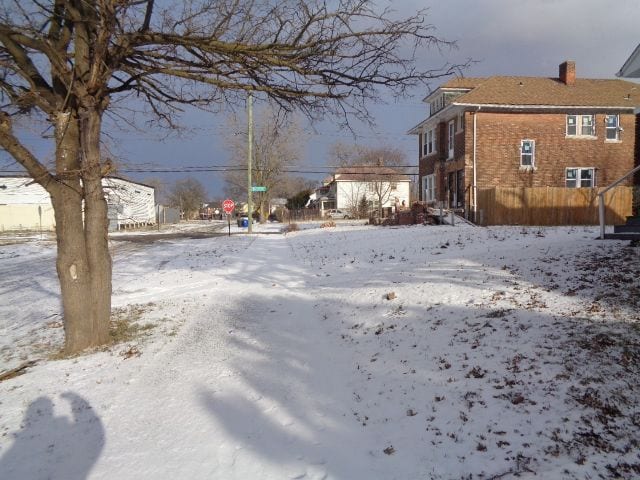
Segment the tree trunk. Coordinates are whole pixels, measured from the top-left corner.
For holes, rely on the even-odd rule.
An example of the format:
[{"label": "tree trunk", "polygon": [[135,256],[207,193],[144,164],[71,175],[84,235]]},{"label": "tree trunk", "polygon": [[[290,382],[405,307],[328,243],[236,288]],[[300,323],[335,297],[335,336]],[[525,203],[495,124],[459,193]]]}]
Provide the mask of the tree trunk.
[{"label": "tree trunk", "polygon": [[259,211],[260,219],[260,223],[264,223],[268,217],[266,201],[263,197],[260,202]]},{"label": "tree trunk", "polygon": [[[65,350],[70,354],[87,348],[104,344],[108,341],[109,331],[111,280],[111,262],[106,238],[107,224],[106,203],[102,192],[99,161],[100,115],[96,112],[81,122],[76,111],[59,114],[56,124],[56,176],[58,181],[49,188],[55,213],[58,254],[57,259],[57,271],[60,282],[65,330]],[[86,213],[83,219],[83,199]],[[81,155],[86,159],[83,163]]]},{"label": "tree trunk", "polygon": [[82,145],[84,150],[85,160],[83,167],[84,198],[85,202],[85,244],[87,248],[87,256],[90,272],[90,284],[92,300],[91,307],[91,320],[92,342],[96,345],[101,345],[107,342],[109,338],[109,326],[111,309],[112,279],[112,262],[108,246],[108,208],[102,185],[102,174],[100,147],[100,141],[102,112],[95,108],[88,111],[82,123]]}]

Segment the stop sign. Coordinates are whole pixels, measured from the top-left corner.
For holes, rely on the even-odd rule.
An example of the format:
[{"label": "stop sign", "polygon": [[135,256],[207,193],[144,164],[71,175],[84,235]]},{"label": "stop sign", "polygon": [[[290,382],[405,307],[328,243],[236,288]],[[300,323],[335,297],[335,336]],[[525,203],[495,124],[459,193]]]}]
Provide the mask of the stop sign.
[{"label": "stop sign", "polygon": [[224,210],[226,214],[231,214],[233,211],[235,207],[234,201],[230,199],[226,199],[223,203],[223,210]]}]

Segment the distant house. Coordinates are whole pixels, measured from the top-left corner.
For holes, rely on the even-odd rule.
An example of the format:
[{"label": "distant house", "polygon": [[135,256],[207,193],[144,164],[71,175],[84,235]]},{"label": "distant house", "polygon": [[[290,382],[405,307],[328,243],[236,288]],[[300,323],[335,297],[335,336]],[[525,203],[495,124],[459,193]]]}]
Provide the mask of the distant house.
[{"label": "distant house", "polygon": [[269,200],[269,208],[268,210],[270,214],[275,212],[276,210],[280,208],[281,209],[286,207],[287,203],[288,202],[286,198],[273,198]]},{"label": "distant house", "polygon": [[124,227],[129,227],[156,224],[155,198],[155,191],[154,187],[116,177],[107,177],[102,180],[109,210],[110,229],[114,230]]},{"label": "distant house", "polygon": [[4,177],[0,178],[0,231],[45,230],[53,230],[55,226],[54,212],[49,195],[43,188],[29,177]]},{"label": "distant house", "polygon": [[410,177],[399,172],[391,167],[371,165],[358,165],[356,166],[338,168],[331,179],[325,183],[326,198],[333,200],[333,204],[329,203],[323,206],[346,211],[355,217],[363,203],[370,212],[380,207],[388,211],[398,207],[409,205],[410,197]]},{"label": "distant house", "polygon": [[335,196],[332,196],[331,188],[330,186],[333,180],[333,177],[327,177],[322,181],[322,185],[316,188],[314,192],[311,193],[308,201],[305,207],[308,208],[313,208],[319,210],[319,212],[323,213],[327,210],[335,208]]},{"label": "distant house", "polygon": [[[0,177],[0,230],[55,230],[55,218],[49,195],[43,187],[33,181],[30,177],[18,176],[11,177]],[[151,224],[155,224],[156,218],[154,195],[154,188],[143,184],[115,177],[106,177],[102,182],[108,206],[109,228],[115,230],[122,227]]]},{"label": "distant house", "polygon": [[478,208],[479,191],[483,189],[530,187],[594,188],[610,184],[632,169],[637,162],[635,107],[640,106],[640,85],[617,79],[581,79],[576,77],[575,63],[568,61],[560,64],[558,78],[496,76],[485,78],[458,78],[446,82],[423,100],[429,105],[429,116],[408,132],[418,137],[419,157],[420,199],[426,202],[443,203],[447,207],[462,209],[472,216]]}]

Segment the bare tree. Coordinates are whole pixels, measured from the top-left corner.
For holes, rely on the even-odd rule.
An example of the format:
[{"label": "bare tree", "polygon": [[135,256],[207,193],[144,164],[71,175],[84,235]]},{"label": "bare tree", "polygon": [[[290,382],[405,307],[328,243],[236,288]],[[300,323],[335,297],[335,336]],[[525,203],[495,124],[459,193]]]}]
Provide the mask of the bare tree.
[{"label": "bare tree", "polygon": [[[301,157],[304,145],[304,134],[298,122],[285,120],[274,109],[264,109],[256,115],[256,126],[253,137],[252,183],[257,186],[265,187],[266,191],[252,193],[255,206],[260,215],[260,219],[264,221],[268,214],[267,209],[271,199],[289,183],[289,176],[286,169],[295,165]],[[237,134],[242,128],[235,120],[228,130],[227,145],[231,155],[231,162],[239,168],[230,170],[224,174],[227,184],[227,192],[231,193],[237,198],[246,198],[248,187],[247,164],[248,166],[246,136]]]},{"label": "bare tree", "polygon": [[350,217],[359,219],[363,213],[362,205],[363,201],[368,202],[368,185],[366,178],[362,177],[361,181],[357,181],[350,184],[350,188],[346,189],[343,189],[343,193],[346,200],[346,208]]},{"label": "bare tree", "polygon": [[[416,68],[413,54],[417,49],[450,45],[436,38],[422,11],[408,18],[393,20],[393,12],[375,9],[371,2],[360,0],[277,0],[195,0],[191,2],[142,0],[4,0],[0,6],[0,146],[18,162],[32,178],[49,192],[55,212],[58,254],[57,271],[60,282],[65,325],[65,348],[70,353],[107,342],[111,304],[111,261],[107,239],[107,208],[101,180],[114,166],[101,156],[100,146],[105,112],[117,113],[114,107],[130,108],[140,99],[161,124],[174,125],[174,113],[184,104],[204,106],[217,102],[243,102],[247,92],[254,92],[288,110],[299,109],[312,118],[328,112],[341,115],[344,122],[350,114],[367,117],[367,101],[377,99],[381,87],[401,96],[406,89],[458,70],[457,66],[422,71]],[[38,119],[51,129],[55,161],[50,168],[21,137],[20,127]],[[27,115],[29,122],[18,121]]]},{"label": "bare tree", "polygon": [[368,165],[378,165],[382,162],[383,165],[393,167],[406,165],[406,155],[404,151],[396,147],[390,145],[366,146],[355,144],[347,144],[343,142],[336,142],[330,148],[329,152],[331,160],[341,166]]},{"label": "bare tree", "polygon": [[[400,171],[406,171],[406,157],[405,152],[395,147],[384,145],[379,147],[367,149],[363,152],[361,159],[362,163],[369,165],[375,165],[379,174],[378,176],[373,177],[368,186],[375,196],[378,213],[378,217],[381,218],[383,205],[391,200],[398,182],[406,178]],[[398,167],[405,167],[401,169]]]},{"label": "bare tree", "polygon": [[382,209],[384,204],[388,203],[395,190],[396,183],[405,178],[400,167],[406,168],[406,155],[401,149],[387,145],[382,145],[375,147],[369,147],[358,145],[350,145],[339,142],[331,146],[331,158],[343,167],[339,170],[343,176],[347,175],[354,180],[349,190],[343,192],[347,199],[347,208],[352,212],[358,212],[362,210],[363,198],[375,204],[378,213],[378,217],[382,217]]},{"label": "bare tree", "polygon": [[396,188],[397,182],[402,178],[400,174],[392,169],[383,166],[381,161],[377,167],[370,167],[376,169],[370,177],[368,184],[369,191],[372,192],[379,218],[383,218],[383,205],[384,205],[391,200],[392,195]]},{"label": "bare tree", "polygon": [[170,206],[178,208],[185,219],[192,219],[197,217],[200,208],[206,201],[207,195],[204,186],[197,180],[193,178],[187,178],[185,179],[176,181],[169,194],[168,198]]},{"label": "bare tree", "polygon": [[303,191],[313,192],[317,185],[317,181],[307,178],[299,176],[294,176],[289,174],[283,178],[283,181],[273,190],[273,196],[279,198],[290,198]]},{"label": "bare tree", "polygon": [[163,204],[168,201],[167,183],[160,178],[154,177],[144,179],[142,183],[143,183],[154,188],[154,199],[156,204]]}]

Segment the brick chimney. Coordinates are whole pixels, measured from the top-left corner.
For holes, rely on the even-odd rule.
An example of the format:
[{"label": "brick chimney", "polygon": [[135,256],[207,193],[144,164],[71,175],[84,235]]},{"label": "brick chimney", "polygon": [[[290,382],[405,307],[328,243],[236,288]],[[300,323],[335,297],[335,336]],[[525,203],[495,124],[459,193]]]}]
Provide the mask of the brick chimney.
[{"label": "brick chimney", "polygon": [[559,65],[559,77],[561,82],[569,86],[575,85],[576,76],[575,69],[575,61],[565,61]]}]

